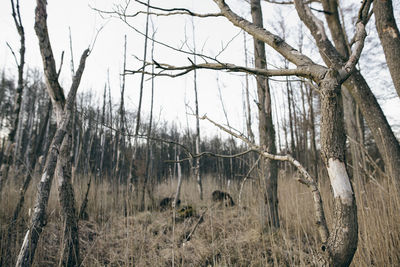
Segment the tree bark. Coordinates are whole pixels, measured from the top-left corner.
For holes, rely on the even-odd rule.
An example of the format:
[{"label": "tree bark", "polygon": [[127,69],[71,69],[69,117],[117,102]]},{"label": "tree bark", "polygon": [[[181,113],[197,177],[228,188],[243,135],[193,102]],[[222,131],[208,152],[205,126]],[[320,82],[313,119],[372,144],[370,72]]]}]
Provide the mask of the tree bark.
[{"label": "tree bark", "polygon": [[350,265],[357,247],[358,239],[358,234],[357,211],[354,193],[346,170],[345,159],[345,142],[346,138],[343,123],[343,115],[340,102],[341,92],[340,94],[341,87],[337,73],[335,70],[329,70],[320,87],[321,91],[321,155],[327,169],[334,196],[334,205],[333,228],[326,244],[321,247],[325,254],[325,259],[329,266],[346,266]]},{"label": "tree bark", "polygon": [[[362,175],[361,165],[362,157],[361,151],[359,145],[361,141],[359,137],[359,129],[357,129],[356,114],[357,106],[348,88],[344,87],[342,89],[342,96],[346,132],[353,142],[350,142],[350,150],[352,162],[353,177],[360,180],[363,186],[365,180]],[[350,50],[346,33],[340,21],[338,9],[339,8],[337,0],[323,0],[322,5],[325,12],[326,10],[325,16],[335,47],[345,61],[349,58]]]},{"label": "tree bark", "polygon": [[85,50],[82,55],[79,67],[73,79],[67,100],[65,100],[64,92],[58,81],[58,74],[56,70],[54,58],[49,38],[47,27],[47,13],[46,8],[47,2],[44,0],[37,0],[37,6],[35,12],[35,31],[39,40],[39,44],[43,62],[47,90],[50,96],[57,119],[57,128],[56,133],[52,141],[51,150],[47,157],[44,171],[38,187],[38,191],[29,230],[27,231],[18,257],[16,266],[31,266],[33,262],[36,249],[42,229],[46,224],[46,210],[50,192],[53,176],[57,168],[57,174],[59,182],[59,194],[62,210],[64,217],[65,229],[63,239],[65,243],[63,245],[62,259],[59,264],[63,266],[79,265],[79,249],[77,243],[79,239],[77,220],[75,209],[75,202],[71,182],[71,173],[70,150],[71,141],[70,136],[64,136],[69,134],[72,112],[74,106],[76,95],[85,66],[86,60],[89,54],[89,49]]},{"label": "tree bark", "polygon": [[[272,154],[276,154],[275,133],[272,119],[271,98],[268,78],[259,76],[256,78],[257,83],[259,118],[259,129],[260,145],[266,148],[266,151]],[[261,218],[265,222],[262,226],[264,228],[278,228],[280,224],[278,212],[277,177],[277,162],[267,159],[262,163],[264,185],[265,187],[263,209],[265,212],[265,218]],[[265,44],[261,41],[254,38],[254,48],[255,68],[267,69],[265,49]],[[263,21],[260,0],[251,0],[251,11],[253,22],[258,27],[263,27]]]},{"label": "tree bark", "polygon": [[393,13],[392,0],[375,0],[373,3],[373,10],[375,17],[375,21],[377,30],[384,52],[386,60],[394,85],[398,95],[400,98],[400,33],[396,23],[395,18]]},{"label": "tree bark", "polygon": [[63,239],[59,266],[79,266],[80,262],[79,251],[78,219],[75,204],[74,192],[71,181],[72,173],[72,164],[70,154],[72,141],[71,130],[71,122],[69,122],[68,128],[60,149],[60,153],[58,158],[56,170],[56,175],[58,179],[58,187],[59,199],[62,209],[62,215],[64,219],[64,231],[62,241]]}]

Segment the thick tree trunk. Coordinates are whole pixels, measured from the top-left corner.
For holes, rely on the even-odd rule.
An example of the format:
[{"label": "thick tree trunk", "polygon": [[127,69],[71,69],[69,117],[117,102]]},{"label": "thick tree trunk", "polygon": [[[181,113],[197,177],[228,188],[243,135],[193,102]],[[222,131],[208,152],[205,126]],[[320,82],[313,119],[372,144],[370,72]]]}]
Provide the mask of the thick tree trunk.
[{"label": "thick tree trunk", "polygon": [[[345,127],[347,135],[351,138],[350,145],[350,150],[352,161],[353,177],[363,182],[362,172],[360,167],[362,159],[361,150],[359,146],[361,142],[358,132],[356,118],[355,114],[357,109],[357,106],[348,88],[344,87],[342,88],[343,102],[343,106],[345,122]],[[335,47],[342,57],[346,60],[349,58],[350,50],[347,37],[339,17],[338,6],[337,0],[323,0],[322,3],[324,9],[327,13],[324,14],[327,21],[329,29],[330,30]]]},{"label": "thick tree trunk", "polygon": [[396,23],[395,18],[393,13],[392,0],[375,0],[373,3],[373,9],[375,17],[375,21],[377,30],[384,52],[387,64],[397,93],[400,98],[400,33]]},{"label": "thick tree trunk", "polygon": [[330,69],[320,86],[321,92],[321,155],[327,169],[334,196],[334,205],[333,228],[327,242],[322,248],[325,253],[325,258],[329,266],[349,266],[357,248],[358,238],[357,208],[354,195],[350,180],[346,170],[345,159],[345,142],[346,138],[343,123],[343,114],[340,102],[340,85],[337,72]]},{"label": "thick tree trunk", "polygon": [[[275,135],[274,127],[272,119],[271,98],[269,87],[268,78],[257,76],[257,84],[259,116],[259,125],[260,145],[266,148],[267,152],[272,154],[276,154]],[[277,162],[267,159],[262,165],[263,171],[264,187],[265,185],[264,203],[265,219],[264,217],[265,223],[261,226],[264,228],[270,227],[275,228],[279,227],[278,203],[277,186]],[[254,38],[254,48],[255,66],[256,68],[265,69],[267,66],[266,62],[265,45],[263,42]],[[251,11],[253,23],[259,27],[263,28],[262,12],[260,2],[260,0],[251,0]]]}]

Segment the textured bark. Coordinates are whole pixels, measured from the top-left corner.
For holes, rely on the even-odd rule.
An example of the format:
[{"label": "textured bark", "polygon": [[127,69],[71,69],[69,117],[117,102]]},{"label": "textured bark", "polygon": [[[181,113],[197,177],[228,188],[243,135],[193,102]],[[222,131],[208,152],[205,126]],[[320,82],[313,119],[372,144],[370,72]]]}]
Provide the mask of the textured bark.
[{"label": "textured bark", "polygon": [[[350,144],[350,150],[352,162],[353,177],[361,180],[363,185],[364,178],[362,176],[362,171],[360,166],[362,159],[361,151],[359,145],[361,141],[359,137],[359,129],[357,129],[356,114],[357,105],[346,87],[342,87],[342,91],[343,99],[342,97],[345,122],[345,127],[347,135],[353,140]],[[345,61],[349,58],[350,51],[349,46],[347,41],[348,39],[341,23],[339,16],[337,0],[324,0],[321,2],[325,12],[325,16],[335,47]]]},{"label": "textured bark", "polygon": [[44,170],[40,181],[38,185],[38,190],[29,229],[26,234],[19,254],[17,260],[16,266],[31,266],[33,262],[34,257],[39,238],[44,226],[47,224],[46,213],[46,209],[49,197],[52,180],[56,167],[61,144],[65,136],[69,120],[69,116],[65,116],[57,130],[50,147],[50,151],[47,157]]},{"label": "textured bark", "polygon": [[[272,119],[271,98],[268,78],[259,76],[256,78],[257,82],[258,103],[259,115],[259,130],[260,146],[265,148],[268,153],[276,154],[275,133]],[[261,219],[265,222],[261,225],[264,229],[270,227],[275,228],[279,227],[278,201],[277,188],[277,162],[269,159],[266,159],[262,166],[263,179],[265,187],[263,209],[265,209],[265,214],[261,215],[266,217]],[[254,38],[254,50],[255,66],[256,68],[267,69],[265,49],[265,43]],[[260,0],[251,0],[251,11],[253,22],[256,25],[261,28],[263,27],[262,10],[261,9]]]},{"label": "textured bark", "polygon": [[332,266],[349,266],[357,248],[358,236],[357,209],[354,195],[346,169],[344,153],[345,151],[345,135],[343,123],[343,115],[340,102],[340,84],[337,71],[330,70],[322,82],[320,87],[321,91],[321,156],[327,168],[334,195],[334,207],[333,226],[326,244],[322,246],[325,256],[325,262]]},{"label": "textured bark", "polygon": [[38,188],[35,205],[29,229],[26,234],[18,257],[16,266],[31,266],[33,262],[36,249],[42,230],[46,223],[46,210],[50,192],[53,177],[57,166],[57,174],[59,181],[59,192],[60,202],[64,218],[65,228],[63,249],[60,264],[64,266],[79,265],[74,263],[79,263],[79,254],[73,249],[79,249],[78,243],[78,231],[75,207],[75,202],[71,182],[71,170],[70,153],[71,137],[64,138],[70,131],[70,127],[72,112],[74,106],[76,95],[89,53],[89,49],[85,50],[82,55],[79,67],[74,77],[68,96],[66,100],[62,89],[58,81],[58,76],[47,30],[47,13],[46,8],[47,2],[44,0],[37,0],[37,6],[35,12],[35,31],[39,40],[39,44],[42,57],[47,88],[49,94],[57,117],[57,130],[52,142],[49,154],[47,155],[45,167]]},{"label": "textured bark", "polygon": [[59,266],[79,266],[80,262],[79,251],[78,219],[75,204],[74,194],[71,181],[71,170],[72,164],[70,156],[70,152],[72,141],[70,122],[66,135],[61,146],[57,164],[56,173],[58,180],[58,188],[59,200],[61,205],[64,222],[64,228]]},{"label": "textured bark", "polygon": [[373,3],[373,9],[375,17],[375,21],[377,30],[384,52],[387,64],[397,93],[400,98],[400,33],[396,23],[395,18],[393,13],[392,0],[375,0]]}]

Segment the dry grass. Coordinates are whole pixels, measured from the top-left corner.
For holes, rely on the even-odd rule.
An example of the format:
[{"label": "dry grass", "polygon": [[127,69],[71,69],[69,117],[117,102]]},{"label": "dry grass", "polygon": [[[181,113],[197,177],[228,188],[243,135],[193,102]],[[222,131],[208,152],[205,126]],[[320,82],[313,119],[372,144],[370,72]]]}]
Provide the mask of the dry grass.
[{"label": "dry grass", "polygon": [[[191,205],[196,211],[196,216],[184,219],[173,219],[174,212],[150,210],[138,213],[135,208],[136,199],[122,187],[112,186],[108,183],[94,183],[89,195],[88,212],[91,220],[80,222],[81,252],[82,266],[275,266],[308,266],[319,240],[314,225],[311,195],[306,187],[287,177],[280,177],[279,184],[281,227],[279,231],[261,234],[258,211],[259,193],[257,184],[249,182],[245,185],[241,205],[227,208],[212,204],[210,200],[212,190],[219,189],[216,181],[209,177],[204,182],[205,200],[199,201],[195,182],[185,180],[182,187],[182,205]],[[361,192],[355,183],[359,221],[359,245],[352,266],[400,266],[400,200],[387,181],[382,180],[379,187],[374,183],[367,184],[365,192]],[[45,228],[37,251],[36,260],[37,266],[52,266],[58,263],[58,250],[60,242],[61,223],[55,187],[53,188],[49,206],[48,224]],[[11,183],[3,195],[0,210],[0,220],[2,233],[0,247],[4,248],[4,230],[17,196],[16,187]],[[173,194],[176,184],[170,181],[155,187],[154,194],[156,200]],[[18,224],[18,243],[12,252],[17,253],[28,219],[28,209],[25,208],[23,217]],[[331,220],[329,212],[332,202],[328,184],[324,182],[321,186],[329,224]],[[77,202],[80,203],[86,189],[86,180],[76,182],[76,190]],[[239,193],[237,184],[228,189],[237,203]],[[204,214],[190,241],[185,242],[185,238],[194,228],[202,214]],[[29,188],[26,206],[31,208],[34,190]]]}]

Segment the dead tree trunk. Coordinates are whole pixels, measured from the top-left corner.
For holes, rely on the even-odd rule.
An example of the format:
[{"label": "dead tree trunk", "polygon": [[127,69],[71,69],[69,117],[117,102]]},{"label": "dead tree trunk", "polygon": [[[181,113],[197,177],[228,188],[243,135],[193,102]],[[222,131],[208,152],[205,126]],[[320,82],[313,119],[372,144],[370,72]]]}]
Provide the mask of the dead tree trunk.
[{"label": "dead tree trunk", "polygon": [[58,74],[56,70],[54,58],[49,38],[47,27],[47,15],[46,6],[47,4],[45,0],[37,0],[37,6],[35,12],[35,32],[38,37],[43,63],[46,82],[48,92],[52,101],[57,118],[57,128],[55,136],[53,139],[50,152],[47,156],[45,167],[38,187],[38,191],[29,230],[27,231],[18,257],[16,266],[31,266],[33,262],[36,249],[42,230],[46,223],[46,209],[49,197],[52,180],[54,173],[57,173],[59,185],[59,196],[64,218],[63,255],[59,265],[68,266],[74,266],[80,264],[79,258],[78,233],[77,219],[75,209],[75,202],[71,182],[70,150],[71,140],[69,135],[70,129],[72,112],[78,87],[84,70],[86,59],[89,54],[89,49],[85,50],[82,55],[79,67],[74,77],[67,100],[66,100],[62,89],[58,81]]},{"label": "dead tree trunk", "polygon": [[[259,118],[259,132],[260,144],[262,147],[266,147],[267,153],[276,154],[275,134],[273,122],[272,118],[271,99],[269,84],[268,78],[259,76],[256,78],[257,83]],[[262,205],[262,227],[266,228],[270,227],[275,228],[279,227],[278,203],[277,186],[278,171],[276,161],[266,159],[262,164],[262,170],[264,187],[264,202]],[[267,69],[265,49],[265,43],[254,38],[254,50],[255,66],[256,68]],[[263,28],[262,12],[260,2],[260,0],[251,0],[251,12],[254,25]]]}]

